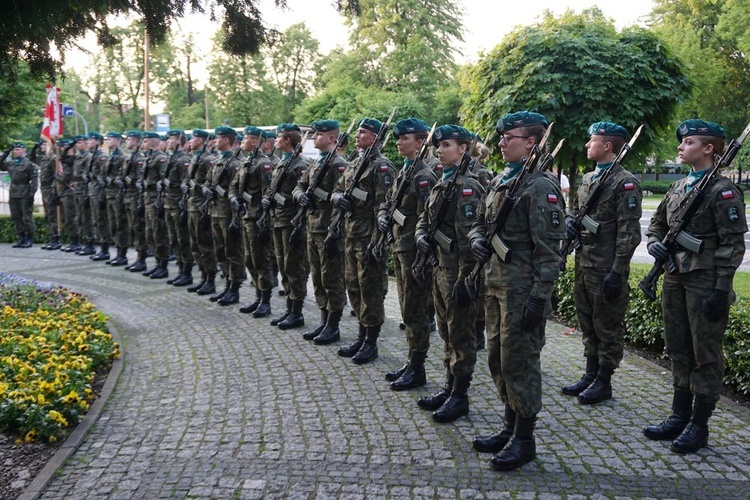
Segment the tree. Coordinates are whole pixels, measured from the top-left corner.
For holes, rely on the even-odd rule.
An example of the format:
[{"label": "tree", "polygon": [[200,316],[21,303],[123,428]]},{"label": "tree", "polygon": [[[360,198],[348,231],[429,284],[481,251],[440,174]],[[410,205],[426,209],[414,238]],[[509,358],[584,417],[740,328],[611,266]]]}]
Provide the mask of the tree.
[{"label": "tree", "polygon": [[[114,46],[119,41],[108,25],[108,15],[131,15],[141,20],[145,26],[152,43],[157,44],[165,40],[172,21],[182,17],[187,13],[204,13],[209,15],[212,21],[222,20],[222,27],[226,35],[222,42],[223,49],[233,55],[245,55],[257,53],[271,33],[265,25],[256,0],[138,0],[134,1],[110,0],[77,0],[73,2],[62,2],[55,0],[29,0],[22,2],[6,2],[0,21],[0,74],[12,79],[18,78],[19,60],[27,60],[32,75],[39,77],[46,76],[54,80],[64,61],[65,51],[76,44],[76,40],[90,31],[96,32],[99,43],[106,47]],[[341,11],[356,12],[358,8],[357,0],[337,0],[336,5]],[[274,0],[276,7],[286,7],[286,0]],[[59,56],[50,50],[54,47],[58,50]]]},{"label": "tree", "polygon": [[12,82],[0,79],[0,128],[2,132],[0,139],[0,149],[6,149],[13,140],[35,141],[39,139],[43,117],[43,111],[46,95],[44,84],[35,79],[31,74],[26,64],[22,63],[18,68],[17,78]]},{"label": "tree", "polygon": [[555,122],[552,143],[561,137],[567,140],[557,162],[568,169],[573,194],[579,166],[585,159],[583,146],[589,138],[587,130],[591,123],[604,120],[616,121],[633,132],[641,123],[646,125],[643,136],[635,148],[643,155],[651,149],[653,135],[669,125],[677,105],[688,94],[690,86],[678,61],[657,37],[646,30],[634,27],[617,32],[612,22],[606,19],[598,9],[589,9],[578,15],[569,12],[556,19],[548,11],[537,25],[515,29],[494,49],[469,70],[463,84],[465,99],[461,112],[465,124],[485,137],[494,136],[494,123],[505,113],[526,109],[540,112]]}]

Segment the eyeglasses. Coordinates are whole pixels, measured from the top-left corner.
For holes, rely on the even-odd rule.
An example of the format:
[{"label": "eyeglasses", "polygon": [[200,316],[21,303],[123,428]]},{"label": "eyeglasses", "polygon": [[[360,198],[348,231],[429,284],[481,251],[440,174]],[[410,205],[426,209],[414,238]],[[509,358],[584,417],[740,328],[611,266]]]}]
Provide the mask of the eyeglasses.
[{"label": "eyeglasses", "polygon": [[503,134],[500,141],[501,142],[505,141],[503,142],[507,143],[511,142],[512,139],[517,138],[529,138],[530,136],[513,135],[509,134]]}]

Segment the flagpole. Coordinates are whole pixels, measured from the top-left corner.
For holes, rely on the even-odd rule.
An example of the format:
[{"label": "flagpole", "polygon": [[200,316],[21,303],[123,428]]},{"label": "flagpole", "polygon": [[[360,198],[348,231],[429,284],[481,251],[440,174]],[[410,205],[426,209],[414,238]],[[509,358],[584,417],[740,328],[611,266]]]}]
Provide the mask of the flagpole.
[{"label": "flagpole", "polygon": [[145,95],[144,122],[144,131],[148,131],[150,122],[149,103],[150,98],[149,83],[149,60],[150,56],[149,51],[149,36],[147,31],[145,31],[144,36],[144,73]]}]

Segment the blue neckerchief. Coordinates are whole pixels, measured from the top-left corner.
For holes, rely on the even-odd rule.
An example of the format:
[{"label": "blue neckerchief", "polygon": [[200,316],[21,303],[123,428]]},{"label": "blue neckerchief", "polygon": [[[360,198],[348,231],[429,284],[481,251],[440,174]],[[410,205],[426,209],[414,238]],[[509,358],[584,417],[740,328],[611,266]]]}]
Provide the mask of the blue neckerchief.
[{"label": "blue neckerchief", "polygon": [[112,157],[116,156],[117,153],[118,155],[119,149],[118,147],[110,152],[110,157]]},{"label": "blue neckerchief", "polygon": [[221,152],[221,158],[224,159],[225,159],[233,155],[233,151],[232,150],[229,150]]},{"label": "blue neckerchief", "polygon": [[501,179],[501,184],[503,185],[509,182],[514,178],[519,175],[523,167],[524,163],[520,161],[518,162],[509,162],[507,165],[507,169],[502,178]]},{"label": "blue neckerchief", "polygon": [[195,157],[197,158],[198,157],[203,153],[203,150],[197,150],[193,152]]},{"label": "blue neckerchief", "polygon": [[13,158],[13,160],[14,160],[16,164],[21,163],[24,158],[22,157],[18,158]]},{"label": "blue neckerchief", "polygon": [[596,180],[602,173],[613,165],[613,161],[608,163],[596,164],[595,172],[592,180]]},{"label": "blue neckerchief", "polygon": [[403,170],[405,170],[415,163],[415,160],[413,159],[405,159],[404,162],[402,169]]},{"label": "blue neckerchief", "polygon": [[455,172],[456,172],[458,167],[457,165],[454,165],[450,167],[444,167],[442,174],[442,181],[446,181],[452,177]]},{"label": "blue neckerchief", "polygon": [[325,152],[321,152],[321,155],[318,161],[318,166],[322,165],[323,163],[326,159],[331,153],[332,152],[326,151]]},{"label": "blue neckerchief", "polygon": [[686,192],[688,192],[711,170],[709,169],[699,171],[695,171],[691,170],[687,177]]},{"label": "blue neckerchief", "polygon": [[290,159],[293,153],[294,152],[283,152],[282,155],[282,160],[286,160]]}]

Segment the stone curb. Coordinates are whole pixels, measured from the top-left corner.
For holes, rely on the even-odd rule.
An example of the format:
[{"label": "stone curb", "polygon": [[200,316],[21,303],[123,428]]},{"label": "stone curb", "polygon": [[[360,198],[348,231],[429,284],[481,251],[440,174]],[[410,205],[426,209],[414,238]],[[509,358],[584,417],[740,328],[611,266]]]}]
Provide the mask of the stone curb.
[{"label": "stone curb", "polygon": [[108,322],[109,331],[120,348],[120,357],[114,360],[111,368],[101,392],[90,408],[86,415],[69,436],[64,443],[18,498],[18,500],[32,500],[38,498],[52,479],[57,470],[63,466],[68,458],[79,448],[86,436],[99,419],[103,412],[106,404],[112,394],[122,372],[125,353],[119,334],[112,324]]}]

